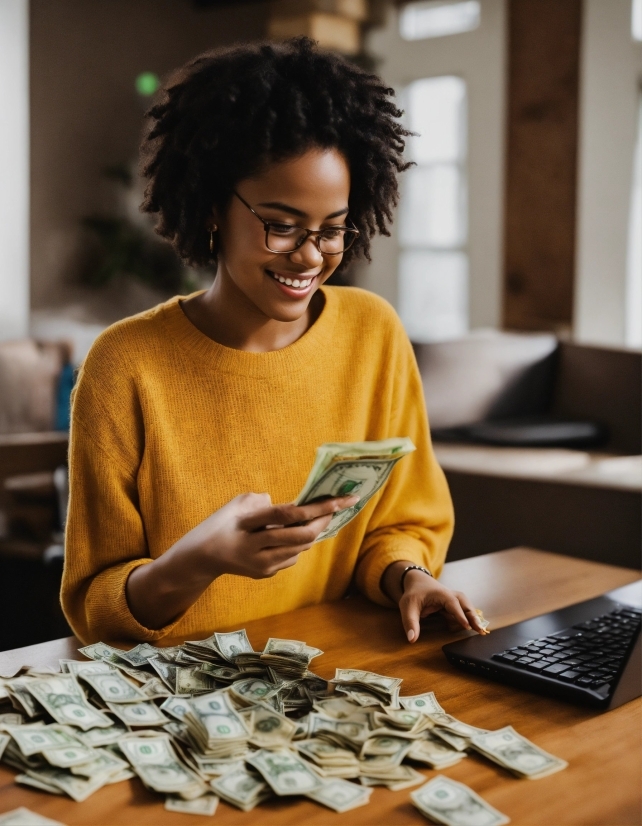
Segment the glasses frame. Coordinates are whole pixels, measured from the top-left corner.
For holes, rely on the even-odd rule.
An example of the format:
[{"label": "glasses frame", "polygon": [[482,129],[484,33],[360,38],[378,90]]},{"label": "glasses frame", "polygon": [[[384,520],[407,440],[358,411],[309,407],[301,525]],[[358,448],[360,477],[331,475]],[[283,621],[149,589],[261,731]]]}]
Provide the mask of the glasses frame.
[{"label": "glasses frame", "polygon": [[[344,237],[344,246],[343,250],[336,252],[324,252],[320,247],[321,236],[330,228],[319,230],[312,230],[305,228],[299,228],[305,233],[293,249],[289,250],[274,250],[269,246],[268,241],[270,227],[281,222],[272,221],[268,221],[260,216],[240,194],[234,190],[233,193],[252,213],[257,218],[263,223],[265,231],[265,246],[271,252],[277,254],[291,254],[301,248],[308,238],[312,237],[315,245],[321,255],[342,255],[349,249],[360,234],[360,231],[353,227],[343,226],[336,226],[331,229],[342,229],[346,234]],[[346,246],[346,239],[350,239]]]}]

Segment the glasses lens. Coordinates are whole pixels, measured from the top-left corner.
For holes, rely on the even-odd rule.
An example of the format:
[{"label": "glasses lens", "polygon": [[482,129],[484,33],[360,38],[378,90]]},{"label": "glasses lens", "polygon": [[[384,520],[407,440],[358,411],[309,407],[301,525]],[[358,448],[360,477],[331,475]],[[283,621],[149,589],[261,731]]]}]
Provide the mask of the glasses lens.
[{"label": "glasses lens", "polygon": [[342,229],[329,229],[319,236],[320,248],[322,252],[329,254],[335,254],[343,252],[350,245],[352,238],[352,233],[347,233]]},{"label": "glasses lens", "polygon": [[267,239],[267,245],[270,250],[278,252],[286,252],[293,251],[298,247],[305,235],[305,231],[298,227],[286,224],[270,224],[268,228]]}]

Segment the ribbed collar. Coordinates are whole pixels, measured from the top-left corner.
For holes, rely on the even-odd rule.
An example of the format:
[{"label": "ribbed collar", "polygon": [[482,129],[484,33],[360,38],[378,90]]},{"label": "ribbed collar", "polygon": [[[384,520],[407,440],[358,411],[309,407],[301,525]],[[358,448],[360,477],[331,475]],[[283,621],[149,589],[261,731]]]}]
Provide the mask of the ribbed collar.
[{"label": "ribbed collar", "polygon": [[176,296],[160,307],[161,320],[165,331],[171,340],[194,357],[207,364],[210,369],[258,378],[295,371],[311,365],[321,352],[326,350],[336,328],[339,306],[339,301],[332,287],[321,287],[321,291],[325,300],[324,307],[313,325],[295,342],[278,350],[262,353],[250,352],[227,347],[213,340],[196,328],[181,309],[179,302],[191,296]]}]

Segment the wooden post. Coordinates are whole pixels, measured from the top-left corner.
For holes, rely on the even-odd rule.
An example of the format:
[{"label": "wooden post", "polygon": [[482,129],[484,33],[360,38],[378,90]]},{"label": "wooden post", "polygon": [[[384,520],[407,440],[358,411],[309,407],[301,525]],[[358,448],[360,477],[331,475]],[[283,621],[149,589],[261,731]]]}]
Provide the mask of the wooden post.
[{"label": "wooden post", "polygon": [[575,260],[576,189],[577,170],[579,57],[582,0],[509,0],[507,165],[506,172],[503,327],[520,330],[551,330],[565,336],[571,332]]}]

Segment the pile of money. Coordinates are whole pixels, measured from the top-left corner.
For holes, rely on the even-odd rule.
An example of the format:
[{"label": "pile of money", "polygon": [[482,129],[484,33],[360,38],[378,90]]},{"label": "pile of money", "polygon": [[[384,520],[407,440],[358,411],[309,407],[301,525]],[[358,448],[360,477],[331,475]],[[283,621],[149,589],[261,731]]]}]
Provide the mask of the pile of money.
[{"label": "pile of money", "polygon": [[[400,694],[402,679],[357,669],[338,669],[329,682],[308,670],[313,659],[324,653],[302,641],[270,638],[262,651],[255,651],[243,629],[165,649],[145,643],[127,651],[99,643],[80,649],[88,660],[60,660],[60,670],[27,667],[11,679],[0,679],[0,759],[18,771],[15,782],[53,794],[64,794],[80,802],[104,786],[137,776],[149,790],[163,794],[168,811],[212,815],[221,799],[246,812],[270,798],[303,796],[341,813],[369,802],[374,785],[396,791],[425,783],[419,768],[442,770],[461,762],[472,749],[520,777],[536,779],[564,768],[567,763],[543,751],[508,726],[493,732],[459,721],[443,709],[432,691],[406,696]],[[439,776],[411,794],[414,804],[429,817],[445,824],[466,823],[457,813],[467,808],[485,813],[479,821],[492,826],[508,821],[469,789]]]}]

